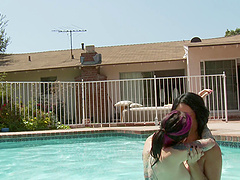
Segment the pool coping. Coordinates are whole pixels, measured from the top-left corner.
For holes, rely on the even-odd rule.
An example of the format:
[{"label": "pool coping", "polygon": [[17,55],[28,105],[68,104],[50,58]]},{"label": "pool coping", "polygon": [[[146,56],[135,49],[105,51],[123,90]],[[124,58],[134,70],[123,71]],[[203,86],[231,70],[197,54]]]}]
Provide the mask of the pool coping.
[{"label": "pool coping", "polygon": [[[64,130],[54,130],[34,131],[12,132],[0,132],[0,142],[13,141],[16,139],[24,141],[25,140],[31,140],[31,138],[36,139],[46,139],[49,137],[56,137],[54,138],[65,136],[74,136],[76,137],[82,135],[87,135],[101,133],[116,133],[138,135],[142,137],[146,137],[156,131],[160,127],[156,126],[127,126],[123,127],[108,127],[86,128],[80,128]],[[229,122],[227,123],[220,121],[209,121],[208,125],[216,141],[220,142],[235,143],[240,144],[240,121]]]},{"label": "pool coping", "polygon": [[44,138],[53,137],[70,136],[85,135],[85,136],[93,134],[104,134],[102,133],[115,134],[117,133],[122,134],[142,135],[144,136],[149,135],[158,129],[154,126],[152,127],[148,126],[146,127],[147,129],[142,130],[143,126],[140,127],[113,127],[93,128],[80,128],[76,129],[60,130],[54,130],[34,131],[12,132],[5,132],[0,133],[0,142],[6,142],[3,140],[17,139],[17,138],[21,139],[28,138]]}]

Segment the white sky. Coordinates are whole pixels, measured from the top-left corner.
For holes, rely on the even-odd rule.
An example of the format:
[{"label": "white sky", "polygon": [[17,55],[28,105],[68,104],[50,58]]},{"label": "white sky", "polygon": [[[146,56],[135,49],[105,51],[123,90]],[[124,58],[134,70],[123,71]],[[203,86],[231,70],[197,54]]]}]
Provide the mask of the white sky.
[{"label": "white sky", "polygon": [[11,43],[7,49],[7,53],[17,53],[34,52],[69,49],[70,47],[70,41],[69,34],[63,33],[51,32],[55,29],[61,30],[86,29],[87,32],[73,34],[73,48],[80,48],[82,41],[87,45],[94,45],[98,47],[132,44],[149,43],[184,40],[188,40],[195,36],[202,38],[211,38],[224,36],[227,29],[233,29],[240,28],[240,13],[239,9],[240,5],[240,0],[141,0],[46,0],[0,0],[0,13],[7,16],[9,21],[6,30],[11,39]]}]

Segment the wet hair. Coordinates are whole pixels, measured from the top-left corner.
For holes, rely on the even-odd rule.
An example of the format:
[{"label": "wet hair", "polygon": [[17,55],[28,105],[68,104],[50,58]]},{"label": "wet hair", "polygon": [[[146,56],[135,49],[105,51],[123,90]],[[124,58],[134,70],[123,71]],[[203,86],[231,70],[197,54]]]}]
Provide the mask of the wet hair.
[{"label": "wet hair", "polygon": [[161,121],[160,128],[158,132],[154,133],[153,137],[152,138],[152,147],[150,151],[151,156],[157,159],[155,163],[152,166],[158,161],[161,155],[161,151],[163,147],[170,147],[175,145],[183,141],[188,135],[191,128],[192,122],[192,120],[190,116],[186,113],[180,111],[174,110],[173,111],[165,116]]},{"label": "wet hair", "polygon": [[172,110],[175,110],[181,102],[189,106],[194,112],[196,116],[197,123],[198,127],[197,125],[198,136],[201,138],[202,137],[202,133],[204,128],[208,121],[209,114],[209,110],[206,107],[202,98],[198,95],[194,93],[189,92],[184,94],[183,94],[177,98],[175,100],[172,107]]}]

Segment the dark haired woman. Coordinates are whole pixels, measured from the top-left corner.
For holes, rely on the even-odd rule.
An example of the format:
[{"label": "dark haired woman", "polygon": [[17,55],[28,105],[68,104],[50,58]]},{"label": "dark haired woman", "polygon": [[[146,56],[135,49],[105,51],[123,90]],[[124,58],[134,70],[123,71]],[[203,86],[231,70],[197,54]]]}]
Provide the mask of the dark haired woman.
[{"label": "dark haired woman", "polygon": [[[173,106],[172,105],[172,110],[177,110],[182,111],[187,113],[191,116],[192,120],[192,127],[189,133],[189,135],[186,142],[190,143],[199,139],[203,139],[206,138],[211,137],[211,134],[208,128],[207,129],[207,124],[209,115],[209,111],[208,110],[205,106],[202,96],[200,96],[194,93],[189,92],[182,95],[175,99]],[[192,175],[198,173],[199,175],[199,170],[200,168],[202,174],[198,176],[200,177],[198,178],[203,177],[210,180],[220,180],[221,178],[222,164],[222,158],[221,151],[218,145],[216,144],[212,149],[208,151],[204,154],[199,161],[193,164],[185,164],[190,166],[188,168]],[[201,95],[205,93],[200,94]]]},{"label": "dark haired woman", "polygon": [[[145,180],[151,179],[155,180],[161,180],[159,179],[168,180],[172,180],[176,179],[181,180],[185,180],[192,179],[188,171],[185,167],[184,163],[187,159],[189,165],[193,164],[203,156],[203,151],[207,151],[215,145],[215,141],[211,138],[202,140],[199,140],[189,144],[184,143],[186,140],[190,131],[192,124],[192,120],[190,116],[186,113],[175,110],[170,113],[164,117],[161,123],[159,131],[155,133],[146,140],[144,147],[143,154],[144,174]],[[198,177],[200,172],[195,172],[193,178]]]}]

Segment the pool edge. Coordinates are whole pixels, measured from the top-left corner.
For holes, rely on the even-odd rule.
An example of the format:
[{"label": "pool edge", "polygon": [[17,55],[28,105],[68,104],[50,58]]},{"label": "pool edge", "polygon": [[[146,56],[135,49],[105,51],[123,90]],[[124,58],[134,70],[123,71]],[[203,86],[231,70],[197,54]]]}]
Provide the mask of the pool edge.
[{"label": "pool edge", "polygon": [[[3,142],[8,139],[10,141],[14,139],[29,139],[33,138],[35,139],[39,138],[40,140],[42,139],[46,139],[49,137],[54,137],[67,136],[88,135],[99,133],[118,133],[129,134],[138,135],[144,137],[146,137],[156,131],[159,128],[156,126],[140,126],[138,127],[113,127],[93,128],[82,128],[66,130],[55,130],[35,131],[14,132],[8,132],[0,133],[0,142]],[[221,143],[223,142],[234,143],[240,143],[240,137],[237,135],[225,135],[213,134],[215,140]]]}]

